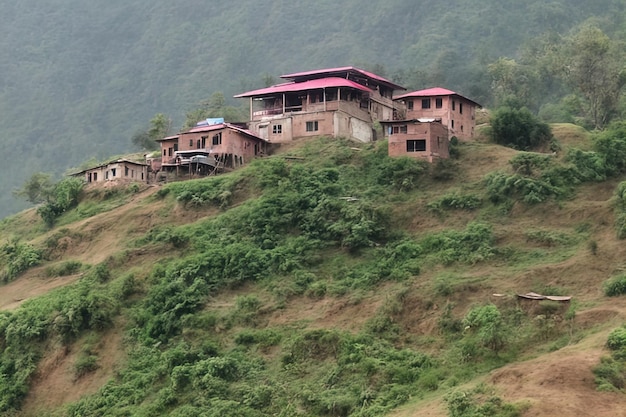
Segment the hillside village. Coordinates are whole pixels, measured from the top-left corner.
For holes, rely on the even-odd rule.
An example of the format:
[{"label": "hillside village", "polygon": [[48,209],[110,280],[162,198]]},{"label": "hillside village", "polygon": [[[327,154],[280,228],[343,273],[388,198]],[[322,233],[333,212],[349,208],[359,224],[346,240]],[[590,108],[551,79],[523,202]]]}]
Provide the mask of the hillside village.
[{"label": "hillside village", "polygon": [[249,99],[249,121],[245,123],[230,123],[221,118],[212,118],[201,121],[193,128],[158,140],[160,147],[159,157],[147,157],[145,161],[119,159],[72,174],[90,183],[129,181],[154,182],[170,178],[204,176],[244,165],[254,158],[266,154],[272,145],[291,142],[295,139],[319,136],[344,137],[361,142],[370,142],[382,139],[388,140],[388,154],[393,157],[406,156],[431,162],[449,157],[449,142],[454,137],[464,142],[474,139],[476,109],[481,107],[478,103],[453,91],[439,87],[409,92],[403,87],[376,74],[351,66],[286,74],[281,76],[285,82],[261,89],[245,92],[234,97]]}]

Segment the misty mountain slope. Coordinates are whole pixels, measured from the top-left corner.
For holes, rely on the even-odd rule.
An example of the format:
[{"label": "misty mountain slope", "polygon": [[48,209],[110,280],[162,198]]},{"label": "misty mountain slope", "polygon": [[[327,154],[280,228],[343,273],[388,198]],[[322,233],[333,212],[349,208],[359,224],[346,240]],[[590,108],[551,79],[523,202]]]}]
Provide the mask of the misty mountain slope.
[{"label": "misty mountain slope", "polygon": [[[480,102],[488,103],[489,81],[485,76],[485,64],[502,55],[512,56],[525,40],[549,30],[564,32],[594,14],[605,20],[608,30],[618,21],[624,2],[608,0],[590,3],[578,1],[542,2],[455,1],[443,3],[403,0],[364,2],[353,0],[338,2],[324,0],[300,4],[279,0],[151,2],[84,2],[66,0],[44,3],[29,0],[17,2],[2,1],[0,5],[0,139],[10,156],[1,164],[0,215],[5,215],[25,206],[11,197],[9,192],[37,170],[59,174],[92,157],[101,159],[131,150],[130,137],[146,126],[155,113],[165,113],[173,119],[175,128],[181,124],[185,113],[219,90],[228,98],[239,92],[262,86],[263,78],[301,70],[348,65],[367,67],[392,78],[399,70],[409,74],[416,70],[429,72],[442,84],[457,91],[471,91]],[[409,88],[422,87],[419,76],[402,80]],[[246,105],[230,99],[230,104]]]}]

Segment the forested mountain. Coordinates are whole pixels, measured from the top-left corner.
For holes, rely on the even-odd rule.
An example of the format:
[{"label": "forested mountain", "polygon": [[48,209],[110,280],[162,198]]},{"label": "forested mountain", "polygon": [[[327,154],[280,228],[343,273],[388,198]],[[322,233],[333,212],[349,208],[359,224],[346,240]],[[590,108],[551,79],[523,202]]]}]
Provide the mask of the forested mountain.
[{"label": "forested mountain", "polygon": [[492,104],[492,82],[486,67],[502,56],[515,57],[526,42],[547,33],[565,34],[590,18],[608,35],[623,35],[624,0],[562,0],[549,2],[530,0],[498,0],[431,2],[419,0],[358,0],[299,2],[281,0],[137,1],[108,0],[100,1],[59,0],[43,2],[32,0],[0,1],[0,139],[5,154],[0,168],[0,217],[24,207],[10,193],[33,173],[43,171],[58,175],[92,157],[100,159],[132,150],[131,136],[146,127],[155,113],[164,113],[173,119],[174,130],[181,125],[186,112],[195,108],[215,92],[221,91],[231,105],[243,105],[230,99],[235,93],[261,86],[266,81],[287,72],[336,66],[351,65],[371,69],[412,89],[437,84],[465,94],[486,105]]}]

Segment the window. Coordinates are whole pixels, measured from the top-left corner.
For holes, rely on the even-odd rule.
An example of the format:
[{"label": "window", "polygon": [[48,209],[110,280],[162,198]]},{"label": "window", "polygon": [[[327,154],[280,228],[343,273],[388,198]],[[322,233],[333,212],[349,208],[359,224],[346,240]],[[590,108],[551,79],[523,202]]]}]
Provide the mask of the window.
[{"label": "window", "polygon": [[127,178],[129,173],[129,169],[126,165],[125,167],[125,175]]},{"label": "window", "polygon": [[116,176],[116,168],[113,168],[111,169],[112,177],[114,177]]},{"label": "window", "polygon": [[431,99],[422,99],[422,109],[430,109],[431,107]]},{"label": "window", "polygon": [[441,109],[443,106],[443,102],[442,98],[436,98],[436,107],[437,109]]},{"label": "window", "polygon": [[273,125],[273,134],[282,134],[282,125],[278,124],[277,125]]},{"label": "window", "polygon": [[192,148],[193,146],[193,139],[190,139],[189,142],[189,148]]},{"label": "window", "polygon": [[426,149],[426,140],[424,139],[417,139],[413,140],[407,140],[406,142],[407,148],[407,152],[416,152],[425,151]]},{"label": "window", "polygon": [[463,107],[462,103],[459,103],[459,113],[462,114],[463,112]]},{"label": "window", "polygon": [[306,122],[306,130],[307,132],[318,131],[318,121],[310,121]]},{"label": "window", "polygon": [[215,145],[221,145],[222,143],[222,134],[221,132],[213,136],[212,140],[212,144]]},{"label": "window", "polygon": [[412,100],[408,100],[410,101],[407,101],[407,109],[409,110],[413,110],[414,106],[414,102]]},{"label": "window", "polygon": [[453,99],[452,104],[452,109],[454,112],[455,108],[455,102]]},{"label": "window", "polygon": [[166,156],[167,154],[167,150],[165,149],[163,149],[163,156]]},{"label": "window", "polygon": [[201,137],[202,143],[202,148],[206,148],[206,142],[207,136],[203,136]]},{"label": "window", "polygon": [[401,126],[400,127],[400,133],[402,133],[406,134],[407,132],[407,125],[403,125]]},{"label": "window", "polygon": [[168,148],[168,156],[170,156],[171,158],[172,154],[172,148]]},{"label": "window", "polygon": [[454,129],[454,120],[451,120],[451,128]]},{"label": "window", "polygon": [[201,148],[201,142],[199,138],[196,142],[196,148],[199,149]]}]

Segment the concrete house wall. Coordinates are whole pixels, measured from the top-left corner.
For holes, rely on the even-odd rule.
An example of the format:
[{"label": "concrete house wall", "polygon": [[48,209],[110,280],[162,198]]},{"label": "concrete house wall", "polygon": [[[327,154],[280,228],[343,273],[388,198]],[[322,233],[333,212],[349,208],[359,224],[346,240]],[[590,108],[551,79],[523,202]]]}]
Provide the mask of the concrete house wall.
[{"label": "concrete house wall", "polygon": [[257,155],[264,152],[264,145],[261,140],[247,135],[237,130],[224,126],[217,129],[213,127],[201,128],[193,128],[189,132],[185,132],[180,135],[178,147],[180,151],[203,150],[216,155],[233,155],[236,165],[244,164],[249,162]]},{"label": "concrete house wall", "polygon": [[455,136],[459,139],[465,141],[474,139],[475,133],[475,122],[476,110],[479,106],[477,103],[453,92],[442,88],[434,88],[426,90],[422,90],[402,95],[396,99],[404,104],[405,119],[438,118],[448,129],[450,137]]},{"label": "concrete house wall", "polygon": [[334,137],[343,136],[363,142],[369,142],[376,139],[372,127],[376,120],[392,119],[397,106],[393,99],[393,92],[404,88],[372,73],[352,67],[343,67],[288,74],[280,77],[291,81],[266,88],[252,91],[234,97],[250,98],[250,130],[270,142],[287,142],[297,138],[325,135]]},{"label": "concrete house wall", "polygon": [[449,144],[447,127],[438,121],[426,122],[414,121],[396,121],[383,124],[386,136],[388,140],[388,153],[390,157],[406,156],[417,158],[425,159],[431,162],[437,159],[445,159],[449,158]]},{"label": "concrete house wall", "polygon": [[146,182],[147,180],[147,172],[148,168],[146,164],[125,160],[120,160],[116,161],[113,161],[106,164],[89,169],[73,175],[82,178],[88,183],[102,183],[111,181]]}]

